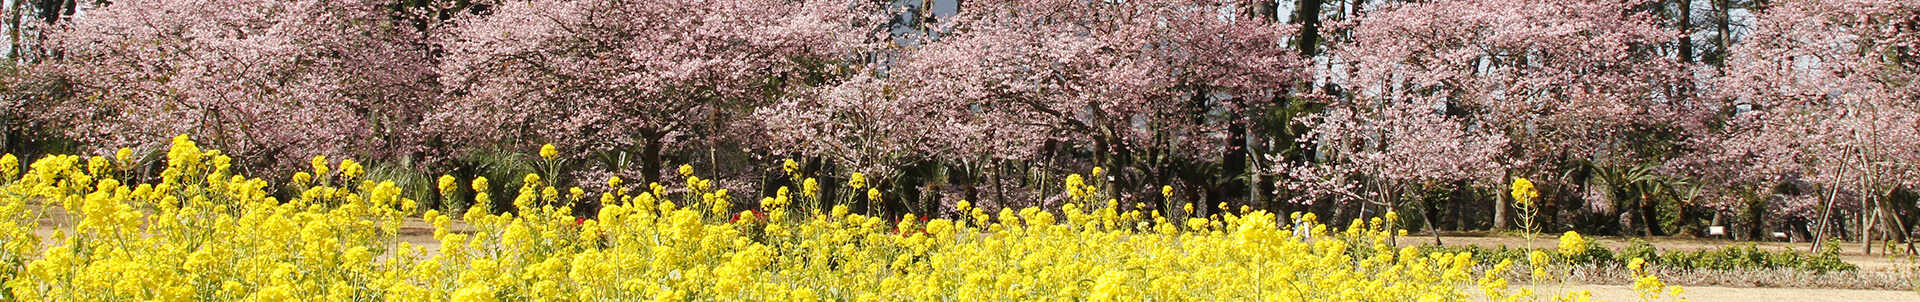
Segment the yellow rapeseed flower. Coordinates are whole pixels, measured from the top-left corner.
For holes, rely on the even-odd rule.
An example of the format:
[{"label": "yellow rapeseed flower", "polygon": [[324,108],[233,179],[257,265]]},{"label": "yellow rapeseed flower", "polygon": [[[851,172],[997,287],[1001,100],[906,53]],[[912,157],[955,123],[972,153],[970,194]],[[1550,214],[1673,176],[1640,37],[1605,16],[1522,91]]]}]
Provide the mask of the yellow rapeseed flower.
[{"label": "yellow rapeseed flower", "polygon": [[339,167],[340,167],[341,176],[345,179],[355,179],[365,174],[364,168],[357,162],[351,159],[345,159],[340,161]]},{"label": "yellow rapeseed flower", "polygon": [[312,157],[311,166],[313,171],[315,175],[322,176],[326,175],[330,172],[329,170],[328,163],[324,155]]},{"label": "yellow rapeseed flower", "polygon": [[124,167],[130,167],[136,163],[133,159],[133,151],[129,148],[124,147],[117,150],[115,154],[115,159],[119,161],[120,165]]},{"label": "yellow rapeseed flower", "polygon": [[1585,252],[1589,243],[1581,235],[1574,231],[1567,231],[1560,237],[1559,252],[1565,256],[1574,256]]},{"label": "yellow rapeseed flower", "polygon": [[444,196],[450,195],[457,190],[457,179],[450,175],[443,175],[438,178],[437,187],[440,193]]},{"label": "yellow rapeseed flower", "polygon": [[[85,175],[93,166],[71,156],[51,156],[34,164],[26,179],[0,183],[0,207],[1,218],[40,216],[29,200],[72,214],[75,226],[46,238],[34,237],[36,225],[0,219],[0,255],[13,258],[7,296],[20,300],[145,301],[322,299],[326,300],[487,301],[541,299],[577,301],[636,300],[927,301],[931,300],[1164,301],[1204,297],[1236,301],[1280,297],[1308,301],[1450,301],[1470,299],[1469,289],[1501,301],[1536,299],[1527,288],[1511,289],[1502,275],[1514,265],[1506,261],[1479,275],[1470,253],[1428,253],[1385,245],[1397,213],[1336,232],[1307,212],[1283,217],[1250,208],[1208,217],[1165,217],[1109,199],[1103,208],[1080,202],[1058,209],[993,205],[996,217],[968,200],[955,203],[960,220],[904,215],[898,221],[852,213],[846,203],[790,216],[785,190],[760,199],[767,213],[731,211],[730,192],[688,174],[690,194],[668,194],[657,182],[635,197],[607,191],[595,216],[578,218],[565,205],[518,208],[498,214],[488,210],[490,183],[482,176],[472,180],[476,204],[459,218],[429,210],[419,217],[432,226],[435,251],[400,241],[400,228],[413,207],[403,188],[390,181],[298,188],[289,201],[267,193],[281,185],[222,171],[225,155],[199,149],[183,137],[169,151],[168,166],[153,183],[122,184],[120,179]],[[571,200],[583,198],[583,188],[542,185],[521,187],[515,205],[562,194]],[[1636,288],[1648,293],[1664,288],[1635,260]],[[885,196],[860,176],[855,179],[873,201]],[[457,191],[457,179],[444,175],[438,179],[438,190]],[[1080,191],[1091,195],[1099,181],[1081,177]],[[821,188],[809,178],[800,188],[811,198]],[[342,178],[358,176],[349,165],[341,161]],[[1544,267],[1549,252],[1529,254]],[[619,178],[609,178],[609,187],[620,187]]]},{"label": "yellow rapeseed flower", "polygon": [[0,181],[10,181],[20,173],[19,168],[19,159],[11,154],[0,154]]},{"label": "yellow rapeseed flower", "polygon": [[809,197],[817,197],[820,189],[818,182],[813,178],[808,178],[803,181],[803,194]]},{"label": "yellow rapeseed flower", "polygon": [[1538,197],[1539,193],[1535,188],[1532,182],[1525,178],[1515,178],[1510,187],[1511,191],[1510,195],[1514,198],[1517,203],[1524,205],[1531,206],[1534,198]]}]

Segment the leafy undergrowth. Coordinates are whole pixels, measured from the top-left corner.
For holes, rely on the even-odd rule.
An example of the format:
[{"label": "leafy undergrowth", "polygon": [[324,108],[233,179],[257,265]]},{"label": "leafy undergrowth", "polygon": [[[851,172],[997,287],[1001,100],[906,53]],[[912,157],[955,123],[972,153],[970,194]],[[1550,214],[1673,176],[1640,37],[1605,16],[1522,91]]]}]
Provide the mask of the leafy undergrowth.
[{"label": "leafy undergrowth", "polygon": [[[1741,286],[1889,290],[1913,290],[1916,273],[1910,270],[1892,271],[1864,271],[1840,258],[1838,250],[1832,246],[1817,253],[1808,253],[1790,249],[1768,250],[1752,244],[1729,245],[1703,250],[1660,250],[1643,240],[1633,239],[1628,246],[1617,250],[1591,245],[1576,253],[1560,254],[1548,249],[1532,249],[1503,246],[1420,246],[1422,253],[1470,253],[1478,263],[1496,263],[1504,261],[1531,263],[1528,257],[1536,251],[1546,252],[1550,269],[1562,272],[1566,281],[1590,284],[1627,284],[1636,273],[1628,266],[1634,259],[1641,259],[1646,263],[1645,272],[1669,283],[1693,286]],[[1521,273],[1509,273],[1507,277],[1523,281],[1533,280],[1530,275]]]},{"label": "leafy undergrowth", "polygon": [[[1858,267],[1840,259],[1838,250],[1832,246],[1818,253],[1813,254],[1787,249],[1769,251],[1752,244],[1722,246],[1716,249],[1690,251],[1682,250],[1660,250],[1644,240],[1632,239],[1627,247],[1618,250],[1614,250],[1593,244],[1580,253],[1559,257],[1566,262],[1576,265],[1622,265],[1635,258],[1641,258],[1657,267],[1684,270],[1796,270],[1819,274],[1824,273],[1857,271]],[[1491,248],[1478,246],[1421,246],[1423,252],[1473,253],[1476,261],[1490,263],[1509,259],[1524,260],[1533,249],[1509,247],[1503,245]]]}]

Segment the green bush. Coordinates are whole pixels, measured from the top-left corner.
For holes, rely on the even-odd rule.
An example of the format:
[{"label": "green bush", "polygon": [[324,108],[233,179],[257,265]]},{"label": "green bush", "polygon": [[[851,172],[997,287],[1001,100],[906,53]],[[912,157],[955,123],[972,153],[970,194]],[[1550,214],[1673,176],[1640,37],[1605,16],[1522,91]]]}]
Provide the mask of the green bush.
[{"label": "green bush", "polygon": [[1441,246],[1425,245],[1419,247],[1421,254],[1442,253],[1450,253],[1471,252],[1473,260],[1479,263],[1492,264],[1510,260],[1517,264],[1526,264],[1531,250],[1523,248],[1514,248],[1503,245],[1491,248],[1476,246]]},{"label": "green bush", "polygon": [[1839,260],[1838,251],[1832,244],[1817,254],[1810,254],[1789,250],[1771,252],[1761,249],[1751,243],[1744,245],[1729,245],[1716,249],[1693,251],[1669,251],[1661,254],[1658,259],[1649,259],[1649,261],[1663,266],[1715,270],[1758,269],[1792,269],[1822,273],[1836,271],[1849,271],[1858,270],[1857,266]]},{"label": "green bush", "polygon": [[[1617,251],[1596,245],[1589,245],[1588,251],[1570,256],[1563,256],[1553,249],[1537,249],[1557,257],[1564,257],[1554,260],[1579,265],[1621,265],[1634,258],[1641,258],[1657,266],[1694,270],[1733,270],[1790,269],[1820,273],[1858,270],[1857,266],[1839,259],[1837,250],[1831,245],[1816,255],[1790,250],[1766,251],[1753,244],[1723,246],[1717,249],[1693,251],[1661,251],[1644,240],[1632,239],[1627,246]],[[1418,247],[1423,254],[1436,252],[1447,253],[1471,252],[1474,260],[1480,263],[1498,263],[1504,260],[1510,260],[1517,264],[1526,264],[1528,256],[1534,249],[1514,248],[1503,245],[1491,248],[1476,246],[1424,246]]]}]

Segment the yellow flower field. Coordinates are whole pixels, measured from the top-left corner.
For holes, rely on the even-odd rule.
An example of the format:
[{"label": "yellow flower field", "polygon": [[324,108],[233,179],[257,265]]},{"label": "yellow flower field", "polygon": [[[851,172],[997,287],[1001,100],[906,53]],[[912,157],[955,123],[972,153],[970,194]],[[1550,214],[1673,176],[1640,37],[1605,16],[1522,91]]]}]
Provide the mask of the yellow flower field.
[{"label": "yellow flower field", "polygon": [[[270,181],[233,174],[227,157],[176,137],[160,182],[133,184],[119,180],[128,163],[105,157],[49,156],[22,169],[12,155],[0,160],[0,244],[0,279],[6,279],[3,300],[30,301],[601,301],[651,300],[674,301],[1002,301],[1453,301],[1476,296],[1518,300],[1579,298],[1579,294],[1538,298],[1494,275],[1514,265],[1504,262],[1481,274],[1467,254],[1423,254],[1389,245],[1391,215],[1344,231],[1329,230],[1311,215],[1282,216],[1258,211],[1182,220],[1132,211],[1110,201],[1070,204],[1057,211],[1034,209],[986,211],[961,205],[965,218],[891,221],[849,213],[845,206],[824,210],[796,207],[816,201],[817,187],[763,198],[755,212],[726,213],[734,197],[697,179],[685,194],[669,194],[659,185],[589,196],[579,189],[545,186],[537,174],[519,180],[531,184],[511,198],[518,211],[467,210],[462,218],[416,208],[392,182],[361,180],[358,165],[348,160],[330,167],[322,158],[291,182],[304,190],[293,200],[278,200],[267,193]],[[399,241],[398,228],[411,216],[433,223],[440,249],[432,251]],[[74,215],[73,225],[62,225],[50,239],[35,235],[39,218],[56,206]],[[605,205],[596,218],[576,219],[564,201],[598,197]],[[487,188],[488,180],[442,178],[438,189]],[[456,218],[474,225],[476,232],[453,232],[449,227]]]}]

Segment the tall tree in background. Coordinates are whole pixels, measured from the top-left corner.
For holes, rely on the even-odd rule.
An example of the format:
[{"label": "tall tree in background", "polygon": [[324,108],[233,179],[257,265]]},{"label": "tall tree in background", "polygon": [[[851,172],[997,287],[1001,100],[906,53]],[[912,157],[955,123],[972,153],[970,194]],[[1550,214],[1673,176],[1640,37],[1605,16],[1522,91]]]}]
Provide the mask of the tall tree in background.
[{"label": "tall tree in background", "polygon": [[[875,67],[872,75],[847,82],[836,93],[855,91],[864,97],[790,101],[767,112],[779,129],[806,129],[790,144],[805,146],[837,146],[848,143],[866,147],[832,147],[838,149],[913,147],[916,154],[932,154],[964,162],[1019,160],[1049,161],[1051,157],[1086,155],[1093,166],[1105,168],[1121,188],[1139,189],[1150,183],[1164,183],[1173,173],[1159,166],[1169,154],[1203,160],[1221,152],[1230,141],[1206,136],[1240,120],[1217,121],[1192,105],[1192,101],[1251,104],[1275,98],[1304,74],[1304,62],[1282,46],[1292,27],[1221,12],[1241,8],[1228,1],[1169,0],[1115,3],[1082,1],[970,1],[911,46],[902,48],[892,60]],[[914,134],[880,139],[848,139],[877,132]],[[818,149],[807,154],[839,157],[880,155],[835,155]],[[1140,197],[1160,195],[1134,191],[1120,194]],[[1247,110],[1246,105],[1220,106],[1226,110]],[[842,158],[849,162],[869,162],[874,160]],[[841,128],[821,134],[822,127]],[[808,112],[788,115],[779,111]]]},{"label": "tall tree in background", "polygon": [[1550,2],[1494,0],[1457,0],[1387,4],[1357,20],[1350,42],[1334,51],[1349,66],[1347,84],[1360,96],[1339,106],[1373,108],[1362,112],[1391,113],[1394,106],[1423,106],[1428,110],[1455,115],[1462,128],[1504,136],[1506,144],[1495,164],[1484,167],[1490,170],[1513,169],[1515,175],[1567,184],[1558,171],[1570,163],[1589,162],[1612,165],[1638,161],[1635,149],[1625,143],[1634,130],[1662,127],[1686,109],[1686,101],[1665,93],[1667,85],[1684,76],[1684,71],[1674,58],[1664,57],[1643,46],[1664,43],[1675,36],[1647,14],[1630,12],[1640,1],[1597,0]]},{"label": "tall tree in background", "polygon": [[[1729,106],[1745,111],[1725,131],[1726,137],[1713,152],[1719,161],[1738,164],[1726,167],[1746,171],[1743,177],[1779,181],[1792,176],[1818,185],[1819,198],[1795,199],[1798,203],[1819,202],[1796,207],[1816,209],[1819,216],[1812,219],[1816,236],[1828,237],[1835,231],[1831,218],[1840,199],[1850,195],[1859,196],[1862,239],[1874,236],[1874,228],[1905,230],[1904,223],[1886,209],[1895,190],[1916,188],[1920,178],[1920,105],[1912,101],[1920,96],[1920,88],[1913,84],[1920,76],[1920,9],[1920,3],[1889,0],[1808,0],[1783,2],[1767,10],[1746,43],[1737,48],[1727,65],[1728,75],[1716,85]],[[1891,232],[1889,236],[1904,237],[1904,232]]]},{"label": "tall tree in background", "polygon": [[640,171],[610,171],[638,174],[644,182],[658,181],[663,151],[696,131],[718,132],[713,127],[769,102],[790,86],[829,76],[869,40],[876,17],[861,7],[867,2],[848,0],[736,0],[732,1],[652,0],[578,0],[556,2],[506,1],[494,7],[492,14],[463,20],[447,42],[449,55],[441,66],[455,100],[442,105],[431,121],[442,134],[461,145],[483,148],[523,142],[552,142],[574,157],[594,150],[638,154]]},{"label": "tall tree in background", "polygon": [[[1028,158],[1036,147],[1022,144],[1035,141],[1038,128],[1028,125],[996,125],[985,122],[996,118],[983,118],[1001,113],[992,111],[973,111],[964,103],[940,95],[917,93],[919,85],[928,84],[927,79],[912,73],[897,73],[881,76],[867,69],[842,82],[790,95],[769,106],[758,109],[753,117],[771,139],[768,147],[781,153],[795,153],[808,157],[825,159],[848,171],[826,171],[841,174],[861,173],[876,187],[902,188],[901,177],[918,164],[944,158],[954,158],[989,161]],[[937,213],[936,204],[903,203],[909,212],[922,214]],[[919,69],[917,62],[908,62],[894,70]]]},{"label": "tall tree in background", "polygon": [[1676,0],[1677,12],[1675,18],[1676,27],[1680,34],[1676,45],[1678,58],[1683,63],[1689,63],[1694,62],[1695,53],[1693,36],[1694,32],[1693,10],[1694,0]]},{"label": "tall tree in background", "polygon": [[242,161],[236,167],[288,169],[304,166],[306,157],[325,154],[388,158],[409,151],[412,126],[436,98],[432,82],[433,66],[424,63],[424,50],[407,27],[396,27],[380,2],[347,0],[261,1],[247,0],[136,0],[116,2],[87,11],[85,16],[50,31],[46,47],[59,58],[42,67],[71,83],[72,100],[33,114],[39,120],[60,125],[64,135],[102,150],[130,145],[146,151],[162,151],[170,136],[187,134]]},{"label": "tall tree in background", "polygon": [[1218,11],[1248,11],[1244,3],[1231,1],[1191,1],[1173,6],[1185,9],[1172,10],[1173,56],[1170,71],[1178,81],[1176,87],[1189,100],[1213,99],[1208,111],[1224,113],[1214,124],[1223,124],[1225,138],[1220,147],[1220,169],[1212,180],[1197,185],[1212,187],[1203,206],[1212,214],[1231,210],[1220,206],[1234,200],[1254,201],[1258,186],[1253,183],[1259,176],[1249,167],[1254,158],[1251,142],[1255,117],[1268,112],[1268,108],[1289,106],[1299,87],[1309,78],[1310,58],[1285,47],[1290,39],[1314,34],[1300,34],[1298,26],[1281,22],[1275,13],[1259,13],[1261,4],[1253,2],[1253,13],[1235,16],[1219,16]]}]

